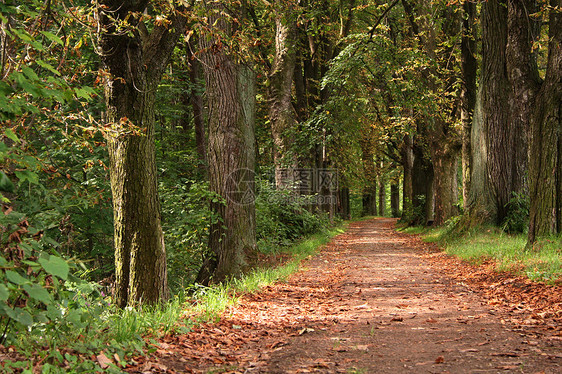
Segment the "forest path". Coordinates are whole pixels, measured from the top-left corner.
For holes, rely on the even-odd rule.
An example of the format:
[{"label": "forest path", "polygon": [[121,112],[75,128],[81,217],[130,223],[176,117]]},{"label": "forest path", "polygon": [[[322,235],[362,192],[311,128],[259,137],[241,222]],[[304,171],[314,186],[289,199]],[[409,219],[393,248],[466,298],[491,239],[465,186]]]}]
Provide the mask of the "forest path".
[{"label": "forest path", "polygon": [[152,372],[239,373],[495,373],[499,372],[532,373],[562,373],[562,347],[559,326],[521,326],[509,322],[508,314],[496,303],[473,291],[459,279],[448,274],[455,271],[438,259],[444,256],[417,237],[393,231],[395,220],[379,218],[351,223],[347,232],[338,236],[317,255],[308,261],[302,270],[283,283],[268,287],[261,293],[244,297],[238,305],[231,308],[220,322],[206,325],[189,334],[164,338],[156,355],[157,361],[147,362]]}]

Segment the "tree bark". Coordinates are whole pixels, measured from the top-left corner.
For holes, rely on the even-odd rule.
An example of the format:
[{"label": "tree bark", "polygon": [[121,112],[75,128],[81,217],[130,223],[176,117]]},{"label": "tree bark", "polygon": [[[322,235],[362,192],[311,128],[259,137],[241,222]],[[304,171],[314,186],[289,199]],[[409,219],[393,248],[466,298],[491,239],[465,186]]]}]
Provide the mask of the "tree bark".
[{"label": "tree bark", "polygon": [[400,213],[400,195],[399,186],[398,182],[392,182],[391,185],[391,211],[392,217],[396,218],[399,217]]},{"label": "tree bark", "polygon": [[[453,102],[448,105],[442,105],[442,110],[447,112],[444,117],[437,115],[424,119],[427,123],[423,131],[417,131],[420,135],[425,137],[429,143],[431,159],[433,166],[434,183],[430,184],[435,193],[426,195],[427,220],[433,220],[436,225],[440,225],[457,213],[457,201],[458,197],[457,188],[452,186],[457,181],[455,164],[461,149],[460,134],[453,124],[455,115]],[[426,72],[421,74],[422,78],[433,93],[440,97],[443,92],[452,94],[455,79],[453,70],[449,63],[449,57],[453,52],[453,46],[441,52],[437,48],[442,38],[449,39],[455,38],[461,28],[458,16],[451,8],[444,8],[444,19],[441,30],[436,29],[431,21],[433,10],[432,5],[418,0],[413,7],[408,0],[401,0],[413,29],[425,52],[430,59],[439,63],[440,69],[429,65]]]},{"label": "tree bark", "polygon": [[[530,55],[528,29],[522,32],[520,19],[523,5],[512,1],[507,4],[498,0],[490,0],[482,5],[482,67],[478,105],[478,115],[474,118],[473,133],[481,147],[473,147],[472,188],[470,202],[470,213],[477,222],[502,223],[507,215],[507,204],[515,193],[525,192],[528,148],[526,123],[529,119],[529,110],[527,84],[532,64]],[[486,190],[491,189],[491,197]]]},{"label": "tree bark", "polygon": [[374,156],[372,141],[371,136],[372,129],[370,127],[369,129],[365,129],[360,140],[360,144],[362,157],[363,171],[365,181],[365,185],[363,186],[362,199],[362,216],[372,215],[376,215],[377,211],[376,196],[376,180]]},{"label": "tree bark", "polygon": [[[148,6],[148,1],[103,0],[99,8],[101,27],[100,37],[101,57],[105,71],[106,135],[110,161],[109,167],[114,211],[114,229],[116,276],[115,299],[120,307],[142,303],[153,304],[168,297],[165,249],[160,214],[160,207],[157,188],[154,135],[154,111],[155,93],[176,42],[186,23],[185,18],[178,14],[171,15],[171,24],[168,29],[164,26],[157,26],[149,33],[137,17]],[[122,28],[125,18],[128,25],[133,25],[127,33]]]},{"label": "tree bark", "polygon": [[401,151],[403,171],[403,186],[402,209],[402,215],[401,219],[404,221],[409,221],[413,215],[413,204],[414,200],[413,187],[413,183],[414,153],[413,137],[410,135],[405,135]]},{"label": "tree bark", "polygon": [[437,145],[432,146],[432,154],[433,166],[435,171],[434,176],[435,200],[434,225],[438,226],[443,224],[450,218],[459,214],[457,206],[458,198],[457,164],[458,160],[456,156],[459,152],[449,152],[444,147],[447,143],[441,143],[441,148]]},{"label": "tree bark", "polygon": [[203,107],[204,107],[203,100],[201,93],[202,89],[202,70],[200,62],[193,54],[193,49],[196,43],[186,43],[186,55],[189,65],[189,76],[191,85],[191,89],[189,94],[189,98],[193,113],[196,147],[198,158],[200,163],[199,168],[205,171],[207,163],[207,143]]},{"label": "tree bark", "polygon": [[413,215],[410,219],[410,224],[416,225],[425,224],[433,220],[433,189],[434,177],[433,164],[421,146],[415,140],[413,144],[414,147],[413,151],[414,155],[412,178],[412,205]]},{"label": "tree bark", "polygon": [[470,181],[472,169],[471,142],[471,135],[473,115],[476,102],[477,87],[476,86],[478,63],[475,56],[477,52],[476,47],[477,32],[475,24],[476,14],[476,2],[466,1],[462,4],[464,13],[461,46],[461,63],[462,85],[461,93],[460,97],[461,101],[462,145],[462,185],[463,207],[467,212],[468,206],[471,182]]},{"label": "tree bark", "polygon": [[292,97],[291,92],[296,60],[296,17],[292,8],[280,7],[276,10],[275,55],[269,77],[270,86],[268,91],[269,101],[269,116],[274,147],[273,152],[273,158],[275,170],[275,183],[280,188],[284,183],[280,169],[287,165],[295,168],[297,163],[294,157],[288,161],[286,153],[292,142],[286,132],[295,125],[295,117],[292,105]]},{"label": "tree bark", "polygon": [[[198,276],[198,281],[204,283],[219,282],[241,275],[247,265],[246,261],[247,255],[254,253],[256,245],[254,193],[255,145],[254,125],[255,121],[255,73],[245,64],[235,61],[235,57],[217,36],[209,33],[200,38],[209,110],[209,125],[208,154],[210,189],[218,194],[224,199],[224,203],[212,203],[210,209],[220,217],[220,222],[210,225],[209,246],[214,255],[206,261]],[[223,34],[232,35],[234,26],[224,15],[227,9],[218,3],[207,7],[210,14],[208,22]],[[238,19],[244,19],[243,9],[239,8],[239,12]]]},{"label": "tree bark", "polygon": [[[379,176],[378,177],[378,215],[381,216],[381,217],[385,215],[386,211],[386,182],[385,177],[381,172]],[[380,164],[381,170],[382,171],[384,164],[381,160]]]},{"label": "tree bark", "polygon": [[547,70],[545,80],[538,93],[534,110],[531,119],[531,125],[532,135],[531,139],[530,178],[530,220],[528,237],[529,245],[533,244],[537,238],[562,232],[562,86],[562,15],[560,11],[562,0],[553,0],[550,5],[557,7],[558,11],[551,10],[549,22],[549,40]]},{"label": "tree bark", "polygon": [[341,219],[347,220],[351,219],[350,193],[349,187],[341,187],[338,191],[338,214]]}]

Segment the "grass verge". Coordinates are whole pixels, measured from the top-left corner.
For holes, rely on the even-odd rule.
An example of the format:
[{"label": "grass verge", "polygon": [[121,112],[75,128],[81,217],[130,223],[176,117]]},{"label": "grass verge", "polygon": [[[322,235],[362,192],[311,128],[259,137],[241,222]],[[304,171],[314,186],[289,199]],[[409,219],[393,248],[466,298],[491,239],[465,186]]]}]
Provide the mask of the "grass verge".
[{"label": "grass verge", "polygon": [[527,238],[525,234],[507,234],[498,228],[481,226],[459,235],[452,227],[426,228],[409,228],[402,231],[421,235],[425,241],[436,243],[445,249],[446,253],[453,255],[474,264],[480,264],[487,261],[494,261],[496,271],[506,271],[525,276],[535,281],[543,281],[551,284],[562,281],[562,237],[555,237],[542,239],[535,244],[532,249],[526,248]]},{"label": "grass verge", "polygon": [[301,261],[316,253],[322,245],[326,244],[335,236],[343,232],[345,224],[314,235],[282,250],[291,257],[286,263],[278,267],[255,269],[242,278],[210,287],[197,287],[175,296],[169,302],[156,306],[145,306],[120,310],[108,304],[108,299],[98,301],[103,305],[102,312],[91,313],[91,318],[83,323],[57,327],[57,331],[43,331],[43,336],[21,334],[19,339],[6,349],[0,345],[0,371],[4,373],[66,373],[97,372],[120,373],[132,357],[150,353],[155,349],[155,339],[169,333],[185,333],[198,324],[219,319],[222,313],[230,306],[236,304],[242,295],[257,292],[263,287],[286,279],[300,268]]}]

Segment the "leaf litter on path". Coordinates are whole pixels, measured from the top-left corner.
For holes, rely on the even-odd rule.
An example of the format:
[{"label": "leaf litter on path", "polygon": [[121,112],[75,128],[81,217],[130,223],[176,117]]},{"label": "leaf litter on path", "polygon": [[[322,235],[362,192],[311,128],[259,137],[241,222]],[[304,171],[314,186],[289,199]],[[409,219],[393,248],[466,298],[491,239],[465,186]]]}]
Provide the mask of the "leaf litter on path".
[{"label": "leaf litter on path", "polygon": [[394,219],[375,219],[352,223],[348,231],[338,236],[317,255],[306,263],[306,269],[295,274],[286,282],[267,287],[258,294],[243,296],[238,304],[229,308],[218,322],[203,324],[187,334],[164,336],[153,356],[138,359],[138,365],[127,368],[128,373],[141,373],[149,362],[152,372],[173,373],[310,373],[314,372],[335,373],[359,372],[374,373],[417,373],[421,370],[435,372],[504,371],[538,373],[562,373],[561,294],[560,287],[532,283],[525,279],[506,274],[497,274],[488,266],[474,267],[445,255],[434,245],[422,242],[418,237],[393,231]]}]

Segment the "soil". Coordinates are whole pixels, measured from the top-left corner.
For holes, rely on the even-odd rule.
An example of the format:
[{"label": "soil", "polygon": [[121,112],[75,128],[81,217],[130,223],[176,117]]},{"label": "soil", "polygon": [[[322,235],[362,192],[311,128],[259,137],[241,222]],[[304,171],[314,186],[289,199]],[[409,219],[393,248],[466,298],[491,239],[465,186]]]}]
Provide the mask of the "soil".
[{"label": "soil", "polygon": [[379,218],[352,223],[346,233],[339,235],[317,255],[307,261],[300,272],[294,275],[286,282],[267,287],[259,293],[245,296],[218,321],[206,324],[185,335],[166,336],[160,341],[154,354],[139,361],[129,372],[208,373],[500,373],[562,373],[562,291],[560,287],[533,283],[518,276],[496,273],[488,266],[475,267],[446,256],[435,246],[425,243],[415,236],[394,231],[395,220]]}]

